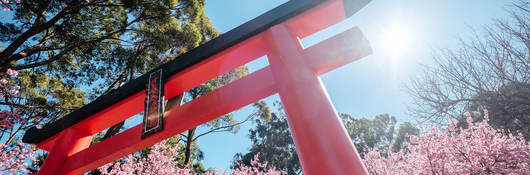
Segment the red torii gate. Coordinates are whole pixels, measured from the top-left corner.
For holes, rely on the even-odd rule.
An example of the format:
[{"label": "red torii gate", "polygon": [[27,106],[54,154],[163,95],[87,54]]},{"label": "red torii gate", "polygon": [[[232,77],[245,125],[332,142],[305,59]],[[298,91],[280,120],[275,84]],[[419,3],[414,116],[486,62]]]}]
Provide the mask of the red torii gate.
[{"label": "red torii gate", "polygon": [[81,174],[140,150],[263,98],[278,92],[288,117],[288,122],[304,174],[367,174],[356,150],[336,112],[319,77],[322,74],[372,53],[369,44],[359,29],[355,27],[326,40],[307,48],[303,48],[300,39],[330,26],[352,15],[367,4],[370,0],[297,0],[287,2],[199,47],[159,67],[164,70],[165,80],[165,98],[170,99],[192,88],[262,56],[267,55],[270,65],[200,97],[179,107],[164,112],[164,130],[142,139],[142,125],[138,125],[94,145],[90,146],[92,135],[143,111],[144,107],[146,74],[131,82],[60,119],[41,128],[30,128],[24,136],[23,141],[34,144],[50,153],[38,174]]}]

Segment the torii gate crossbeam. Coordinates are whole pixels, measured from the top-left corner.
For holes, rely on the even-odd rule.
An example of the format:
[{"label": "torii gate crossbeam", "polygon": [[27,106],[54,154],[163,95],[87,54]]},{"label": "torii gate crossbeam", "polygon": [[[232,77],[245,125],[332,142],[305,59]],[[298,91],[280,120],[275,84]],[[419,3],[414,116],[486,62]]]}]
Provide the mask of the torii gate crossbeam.
[{"label": "torii gate crossbeam", "polygon": [[[170,99],[192,88],[262,56],[267,55],[270,65],[187,103],[164,113],[164,130],[142,139],[142,125],[136,126],[96,144],[90,147],[91,136],[144,110],[145,90],[129,92],[134,83],[119,89],[108,97],[103,98],[124,97],[98,111],[88,111],[98,100],[73,113],[78,114],[78,118],[69,115],[40,129],[30,129],[23,138],[24,142],[36,144],[39,148],[51,152],[38,174],[81,174],[147,147],[204,123],[278,92],[288,116],[288,120],[302,168],[305,174],[367,174],[355,148],[337,114],[318,75],[320,75],[372,53],[369,44],[358,28],[353,28],[305,49],[300,43],[300,39],[328,27],[350,16],[368,3],[368,1],[346,0],[302,0],[290,1],[239,27],[211,41],[207,49],[218,48],[208,55],[197,54],[206,47],[199,47],[161,67],[169,72],[169,77],[165,82],[165,98]],[[187,67],[174,68],[187,63]],[[146,81],[143,75],[138,82]],[[231,35],[239,34],[247,34],[241,37]],[[192,60],[197,57],[201,57],[197,62]]]}]

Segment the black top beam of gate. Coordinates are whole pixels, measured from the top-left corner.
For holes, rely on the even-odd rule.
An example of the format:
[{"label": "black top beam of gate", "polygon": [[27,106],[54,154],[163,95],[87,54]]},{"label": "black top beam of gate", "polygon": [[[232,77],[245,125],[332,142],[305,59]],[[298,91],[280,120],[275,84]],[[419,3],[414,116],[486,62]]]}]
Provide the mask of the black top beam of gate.
[{"label": "black top beam of gate", "polygon": [[[283,22],[328,0],[291,0],[249,21],[190,51],[179,56],[173,60],[166,63],[153,70],[162,68],[167,78],[228,48],[253,36],[262,32],[275,25]],[[35,127],[28,129],[23,137],[22,141],[26,143],[37,144],[70,127],[120,101],[144,89],[148,76],[149,72],[137,78],[84,106],[55,121],[47,124],[43,127],[39,129]],[[351,16],[367,4],[371,0],[343,0],[346,17]]]}]

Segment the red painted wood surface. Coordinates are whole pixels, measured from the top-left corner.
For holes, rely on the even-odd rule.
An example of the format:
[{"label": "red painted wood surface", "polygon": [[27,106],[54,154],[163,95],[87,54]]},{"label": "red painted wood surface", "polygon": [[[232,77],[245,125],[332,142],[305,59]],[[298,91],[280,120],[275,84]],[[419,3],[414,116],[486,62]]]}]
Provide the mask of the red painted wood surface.
[{"label": "red painted wood surface", "polygon": [[291,33],[287,27],[283,25],[278,25],[273,27],[268,31],[266,36],[270,50],[268,56],[269,61],[280,97],[286,113],[289,126],[296,148],[303,172],[308,175],[333,174],[366,174],[366,170],[363,165],[357,152],[349,136],[341,122],[334,108],[320,79],[306,58],[306,54],[297,36]]},{"label": "red painted wood surface", "polygon": [[175,108],[165,113],[164,124],[165,129],[146,138],[141,139],[141,124],[127,130],[92,146],[70,157],[64,164],[65,172],[75,170],[88,171],[132,153],[152,145],[199,125],[207,122],[253,102],[271,95],[275,93],[274,83],[269,69],[265,68],[232,83],[224,86],[183,105],[179,108]]},{"label": "red painted wood surface", "polygon": [[[262,56],[267,54],[271,65],[200,97],[179,107],[166,112],[164,116],[164,130],[141,140],[141,124],[110,138],[89,147],[85,142],[88,137],[143,111],[145,92],[142,91],[80,122],[59,134],[40,143],[37,147],[52,152],[38,174],[79,174],[96,168],[185,131],[278,92],[286,109],[289,123],[304,173],[309,174],[362,174],[366,173],[353,144],[337,116],[336,112],[318,76],[334,69],[363,57],[371,53],[370,45],[358,28],[353,28],[304,50],[298,40],[323,29],[345,18],[341,0],[330,0],[264,32],[254,36],[170,77],[165,84],[166,100]],[[55,145],[56,140],[60,140],[61,144]],[[66,147],[63,143],[74,143]]]},{"label": "red painted wood surface", "polygon": [[[53,149],[47,157],[38,174],[42,174],[51,175],[58,174],[61,172],[62,166],[67,159],[71,156],[89,147],[92,139],[92,135],[72,128],[62,131],[58,136],[61,142],[59,142],[53,146]],[[80,174],[85,172],[71,171],[67,174]]]}]

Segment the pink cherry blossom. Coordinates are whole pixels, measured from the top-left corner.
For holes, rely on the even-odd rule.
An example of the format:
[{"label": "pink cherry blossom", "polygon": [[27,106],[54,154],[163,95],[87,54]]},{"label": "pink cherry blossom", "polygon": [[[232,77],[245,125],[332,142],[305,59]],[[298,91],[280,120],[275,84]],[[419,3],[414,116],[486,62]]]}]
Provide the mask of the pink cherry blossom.
[{"label": "pink cherry blossom", "polygon": [[4,120],[0,120],[0,128],[13,128],[13,123],[10,121],[6,119],[2,119]]},{"label": "pink cherry blossom", "polygon": [[34,150],[35,149],[22,143],[17,144],[12,146],[8,146],[3,143],[0,143],[0,174],[29,174],[28,166],[29,167],[28,163],[35,163]]},{"label": "pink cherry blossom", "polygon": [[[27,119],[23,118],[21,112],[22,112],[20,109],[16,108],[11,112],[6,110],[4,110],[0,112],[0,129],[5,128],[13,128],[14,125],[27,123]],[[20,85],[11,84],[5,79],[0,79],[0,97],[11,97],[19,93],[21,89]],[[11,75],[11,79],[15,79],[18,74],[15,70],[8,69],[6,73],[9,75]]]},{"label": "pink cherry blossom", "polygon": [[267,162],[261,163],[259,162],[258,158],[260,154],[259,153],[255,155],[254,156],[253,160],[251,160],[251,166],[246,166],[242,164],[241,164],[236,168],[231,170],[231,174],[234,175],[283,175],[287,174],[287,172],[278,170],[273,166],[269,166]]},{"label": "pink cherry blossom", "polygon": [[185,175],[190,174],[190,170],[186,168],[178,168],[178,163],[175,158],[178,154],[178,147],[174,146],[175,147],[168,146],[168,141],[164,141],[154,145],[151,150],[147,157],[143,158],[136,156],[130,155],[123,158],[123,161],[118,161],[104,165],[97,169],[104,175],[109,174],[151,174],[168,175],[172,174]]},{"label": "pink cherry blossom", "polygon": [[[116,161],[105,165],[97,169],[104,175],[117,174],[143,174],[172,175],[174,174],[179,175],[185,175],[194,174],[192,170],[187,168],[179,168],[179,163],[175,158],[178,154],[178,146],[170,146],[166,140],[153,146],[149,154],[144,158],[131,155],[127,156],[120,161]],[[231,174],[236,175],[281,175],[286,174],[286,172],[277,170],[272,166],[268,166],[267,163],[259,163],[258,158],[257,154],[252,161],[252,167],[242,165],[238,168],[231,170]],[[217,171],[209,171],[204,174],[206,175],[223,175],[227,173],[222,170]]]},{"label": "pink cherry blossom", "polygon": [[454,122],[444,129],[433,127],[425,131],[419,136],[410,136],[410,142],[406,144],[407,150],[402,150],[397,153],[390,152],[388,156],[381,156],[377,149],[373,149],[366,153],[364,157],[364,161],[365,165],[371,174],[478,174],[528,174],[530,171],[530,146],[527,144],[522,135],[505,135],[503,131],[494,129],[488,123],[489,117],[486,110],[483,122],[471,123],[471,117],[467,113],[467,118],[468,128],[458,128]]},{"label": "pink cherry blossom", "polygon": [[[29,174],[28,167],[30,166],[27,164],[35,163],[34,153],[33,148],[23,143],[13,144],[6,145],[5,143],[0,143],[0,174]],[[24,119],[22,116],[22,111],[17,108],[11,111],[7,110],[0,111],[0,129],[8,129],[13,128],[15,124],[26,123],[28,119]],[[9,96],[7,93],[16,94],[21,88],[20,86],[16,85],[9,84],[9,81],[4,78],[0,79],[0,97],[4,97]],[[9,78],[14,80],[18,74],[15,70],[8,69],[7,74],[11,76]],[[1,73],[0,76],[5,76],[5,74]]]},{"label": "pink cherry blossom", "polygon": [[18,72],[14,70],[10,69],[8,69],[6,73],[13,76],[17,76],[18,74]]},{"label": "pink cherry blossom", "polygon": [[17,94],[19,91],[20,90],[14,89],[13,89],[9,92],[12,94]]}]

